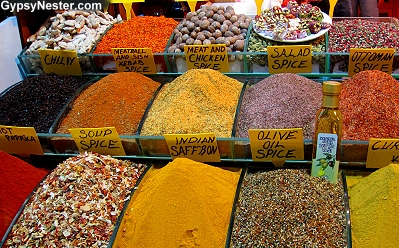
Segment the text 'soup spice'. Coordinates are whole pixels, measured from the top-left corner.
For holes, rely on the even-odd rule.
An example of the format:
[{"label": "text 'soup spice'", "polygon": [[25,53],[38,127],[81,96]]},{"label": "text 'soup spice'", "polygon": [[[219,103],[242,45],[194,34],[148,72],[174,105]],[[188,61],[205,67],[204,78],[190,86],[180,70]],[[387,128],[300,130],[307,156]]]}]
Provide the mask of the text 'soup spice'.
[{"label": "text 'soup spice'", "polygon": [[28,78],[13,87],[0,98],[0,124],[3,125],[27,127],[34,127],[36,132],[45,133],[49,132],[51,126],[62,109],[67,102],[84,83],[88,82],[88,78],[73,77],[42,74],[39,76]]},{"label": "text 'soup spice'", "polygon": [[178,158],[161,168],[151,168],[144,177],[128,206],[117,233],[113,247],[140,247],[144,248],[163,247],[224,247],[226,239],[231,212],[240,172],[235,172],[197,162],[184,158]]},{"label": "text 'soup spice'", "polygon": [[131,190],[144,170],[145,165],[120,160],[107,156],[91,153],[84,153],[75,157],[71,157],[57,166],[41,184],[25,207],[20,217],[10,233],[6,242],[6,247],[26,246],[31,247],[107,247],[115,225],[126,200],[129,198]]},{"label": "text 'soup spice'", "polygon": [[35,167],[16,157],[0,151],[0,162],[1,160],[0,172],[0,239],[2,238],[18,211],[28,196],[45,176],[49,172],[45,169],[40,169]]},{"label": "text 'soup spice'", "polygon": [[236,109],[243,84],[237,80],[229,77],[217,71],[209,69],[193,69],[188,71],[171,82],[164,85],[154,101],[151,107],[140,134],[144,136],[169,134],[174,133],[179,134],[209,132],[214,132],[217,137],[231,137]]},{"label": "text 'soup spice'", "polygon": [[373,70],[369,70],[355,74],[349,79],[342,82],[342,89],[340,97],[340,108],[343,115],[343,140],[368,140],[371,138],[395,138],[399,137],[399,98],[398,91],[399,83],[390,75],[384,72]]},{"label": "text 'soup spice'", "polygon": [[315,116],[317,111],[320,107],[322,98],[321,84],[314,81],[298,75],[289,73],[283,73],[270,76],[246,89],[243,99],[238,121],[237,137],[248,137],[248,129],[269,129],[292,128],[303,128],[304,139],[312,139],[315,125]]},{"label": "text 'soup spice'", "polygon": [[362,179],[356,184],[349,189],[349,196],[351,212],[352,234],[354,248],[371,247],[399,247],[399,222],[397,212],[399,205],[399,196],[398,192],[399,186],[399,164],[391,164],[378,170],[366,177]]},{"label": "text 'soup spice'", "polygon": [[304,170],[285,169],[266,172],[255,172],[249,173],[245,176],[238,201],[234,224],[232,232],[231,247],[346,247],[346,229],[342,182],[334,184],[324,179],[312,177]]},{"label": "text 'soup spice'", "polygon": [[72,108],[62,121],[56,133],[68,133],[68,128],[88,128],[115,127],[119,135],[135,134],[147,106],[160,84],[147,77],[137,73],[131,72],[121,72],[108,75],[84,90],[75,100]]}]

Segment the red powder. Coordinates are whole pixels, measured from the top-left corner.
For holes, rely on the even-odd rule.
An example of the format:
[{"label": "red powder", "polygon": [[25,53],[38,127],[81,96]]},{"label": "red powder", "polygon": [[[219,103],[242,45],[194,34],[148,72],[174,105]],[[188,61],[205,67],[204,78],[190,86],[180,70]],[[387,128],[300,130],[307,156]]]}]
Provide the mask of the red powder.
[{"label": "red powder", "polygon": [[6,153],[0,151],[0,238],[2,238],[10,224],[25,200],[43,178],[47,175],[48,171],[41,169],[35,167],[20,159]]}]

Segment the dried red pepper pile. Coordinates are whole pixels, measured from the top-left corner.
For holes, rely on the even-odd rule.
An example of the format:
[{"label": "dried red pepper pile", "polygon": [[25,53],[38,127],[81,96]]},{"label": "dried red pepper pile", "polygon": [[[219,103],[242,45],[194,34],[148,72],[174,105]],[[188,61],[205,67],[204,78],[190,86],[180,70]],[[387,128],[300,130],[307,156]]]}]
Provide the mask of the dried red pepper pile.
[{"label": "dried red pepper pile", "polygon": [[122,23],[114,25],[98,43],[94,52],[96,54],[111,54],[111,48],[151,48],[153,53],[158,53],[163,52],[172,33],[178,22],[171,18],[167,18],[163,16],[158,17],[154,16],[139,16],[141,17],[136,17]]},{"label": "dried red pepper pile", "polygon": [[0,151],[0,228],[0,238],[2,238],[20,208],[26,199],[38,184],[46,175],[48,171],[44,169],[39,169],[16,157]]},{"label": "dried red pepper pile", "polygon": [[371,138],[395,138],[399,137],[399,97],[398,92],[399,82],[395,80],[392,76],[384,72],[373,70],[368,70],[356,74],[349,79],[342,82],[342,89],[340,97],[340,108],[343,114],[343,140],[368,140]]}]

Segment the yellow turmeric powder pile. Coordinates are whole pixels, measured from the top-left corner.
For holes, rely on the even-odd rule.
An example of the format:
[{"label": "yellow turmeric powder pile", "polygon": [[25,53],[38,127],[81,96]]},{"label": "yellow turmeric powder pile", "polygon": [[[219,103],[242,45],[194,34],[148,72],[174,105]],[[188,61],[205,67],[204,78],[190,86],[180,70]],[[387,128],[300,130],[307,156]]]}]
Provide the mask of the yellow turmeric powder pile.
[{"label": "yellow turmeric powder pile", "polygon": [[127,208],[112,247],[138,247],[142,248],[167,247],[206,247],[224,247],[226,240],[231,212],[240,172],[235,172],[211,166],[184,158],[178,158],[161,168],[151,168],[144,177]]},{"label": "yellow turmeric powder pile", "polygon": [[399,219],[398,215],[399,203],[399,164],[390,164],[390,165],[380,169],[362,179],[356,184],[349,189],[351,215],[353,248],[391,247],[395,248],[399,247]]}]

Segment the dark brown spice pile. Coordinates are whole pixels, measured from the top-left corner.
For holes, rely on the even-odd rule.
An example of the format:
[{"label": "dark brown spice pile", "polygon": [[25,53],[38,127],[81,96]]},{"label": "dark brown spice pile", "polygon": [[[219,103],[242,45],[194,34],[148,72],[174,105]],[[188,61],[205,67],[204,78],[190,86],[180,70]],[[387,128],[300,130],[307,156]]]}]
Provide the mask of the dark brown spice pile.
[{"label": "dark brown spice pile", "polygon": [[399,83],[390,75],[384,72],[373,70],[361,72],[342,82],[342,89],[340,97],[340,108],[343,115],[343,140],[368,140],[371,138],[399,138]]},{"label": "dark brown spice pile", "polygon": [[239,119],[237,133],[236,137],[248,137],[248,129],[265,129],[288,128],[303,128],[304,139],[312,139],[315,125],[315,118],[317,110],[321,107],[322,95],[321,84],[314,81],[298,75],[289,73],[283,73],[270,76],[246,89],[239,115]]},{"label": "dark brown spice pile", "polygon": [[237,205],[237,209],[231,239],[231,247],[346,247],[346,231],[343,195],[343,186],[341,181],[334,185],[325,179],[312,177],[304,170],[283,169],[266,172],[257,172],[249,173],[245,176]]},{"label": "dark brown spice pile", "polygon": [[9,126],[34,127],[37,132],[44,133],[48,133],[51,126],[59,113],[70,97],[72,97],[79,87],[90,80],[85,78],[62,76],[42,74],[36,77],[26,79],[19,84],[15,86],[3,95],[0,99],[0,124]]}]

